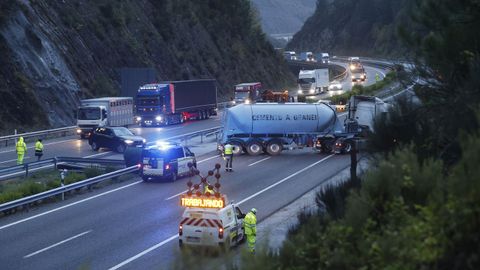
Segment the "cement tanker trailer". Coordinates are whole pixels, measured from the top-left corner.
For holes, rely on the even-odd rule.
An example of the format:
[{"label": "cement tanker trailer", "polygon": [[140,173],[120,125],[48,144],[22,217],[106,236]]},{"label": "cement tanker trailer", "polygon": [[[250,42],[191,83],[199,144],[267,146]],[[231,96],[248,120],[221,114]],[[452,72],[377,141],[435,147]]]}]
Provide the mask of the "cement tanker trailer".
[{"label": "cement tanker trailer", "polygon": [[335,110],[323,103],[317,104],[291,103],[258,103],[256,104],[240,104],[227,110],[223,124],[223,132],[219,146],[219,150],[223,150],[223,145],[230,142],[234,147],[234,154],[239,154],[244,151],[251,155],[258,155],[264,152],[270,155],[278,155],[285,149],[290,149],[316,146],[318,141],[324,138],[329,141],[335,138],[341,137],[345,135],[343,125],[338,119]]}]

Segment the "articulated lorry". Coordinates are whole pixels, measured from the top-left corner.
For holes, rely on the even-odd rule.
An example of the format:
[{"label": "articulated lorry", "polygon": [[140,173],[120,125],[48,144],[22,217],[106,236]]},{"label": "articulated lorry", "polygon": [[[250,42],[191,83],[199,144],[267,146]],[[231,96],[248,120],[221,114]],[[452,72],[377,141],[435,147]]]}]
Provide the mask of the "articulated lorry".
[{"label": "articulated lorry", "polygon": [[134,123],[133,104],[133,98],[129,97],[106,97],[102,98],[80,100],[80,105],[77,109],[77,133],[82,139],[90,136],[93,129],[97,127],[110,126],[125,126],[125,127]]},{"label": "articulated lorry", "polygon": [[243,83],[235,85],[234,92],[234,100],[235,104],[246,103],[252,103],[259,100],[262,92],[263,92],[262,88],[262,84],[259,82],[253,82],[249,83]]},{"label": "articulated lorry", "polygon": [[318,95],[323,92],[328,91],[330,80],[329,75],[329,71],[328,67],[323,69],[307,70],[300,70],[298,80],[298,91],[299,101],[306,96],[311,96]]},{"label": "articulated lorry", "polygon": [[240,104],[227,110],[223,124],[223,131],[217,148],[222,151],[224,145],[228,143],[234,146],[234,154],[245,152],[251,155],[258,155],[265,152],[270,155],[277,155],[286,149],[294,149],[308,147],[312,147],[319,152],[349,153],[355,140],[359,140],[364,133],[373,127],[373,120],[380,113],[386,112],[388,108],[385,103],[374,97],[352,97],[349,107],[349,113],[345,121],[341,121],[337,115],[335,109],[324,103],[313,104],[297,103],[272,103]]},{"label": "articulated lorry", "polygon": [[209,118],[212,115],[216,115],[217,103],[217,95],[216,80],[198,80],[178,81],[164,82],[153,84],[147,84],[140,87],[136,97],[136,121],[141,126],[154,126],[175,124],[194,119],[200,120]]}]

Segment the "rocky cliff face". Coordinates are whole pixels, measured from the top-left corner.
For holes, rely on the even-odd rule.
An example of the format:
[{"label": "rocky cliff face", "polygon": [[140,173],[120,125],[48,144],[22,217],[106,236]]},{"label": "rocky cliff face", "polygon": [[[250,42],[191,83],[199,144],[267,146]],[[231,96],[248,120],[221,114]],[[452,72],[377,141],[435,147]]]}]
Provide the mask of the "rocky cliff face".
[{"label": "rocky cliff face", "polygon": [[3,104],[0,108],[0,131],[11,135],[13,129],[30,130],[50,126],[62,126],[74,124],[73,111],[80,98],[119,95],[119,69],[125,67],[150,67],[156,70],[158,80],[169,80],[215,78],[219,83],[220,98],[226,99],[231,93],[232,86],[238,82],[261,81],[270,87],[282,86],[292,82],[293,78],[285,64],[265,39],[248,0],[210,0],[206,1],[168,0],[157,1],[153,0],[73,0],[67,1],[29,0],[4,0],[0,4],[0,93]]},{"label": "rocky cliff face", "polygon": [[252,0],[260,14],[263,30],[268,34],[276,34],[295,33],[300,30],[306,20],[314,13],[317,0]]}]

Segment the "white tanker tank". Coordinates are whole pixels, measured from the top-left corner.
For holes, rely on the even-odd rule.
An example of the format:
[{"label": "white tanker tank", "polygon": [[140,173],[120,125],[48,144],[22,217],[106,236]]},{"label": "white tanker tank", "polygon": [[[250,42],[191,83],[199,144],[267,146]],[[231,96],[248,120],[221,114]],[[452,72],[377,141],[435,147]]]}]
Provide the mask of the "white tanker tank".
[{"label": "white tanker tank", "polygon": [[221,146],[227,143],[234,145],[234,152],[237,154],[244,150],[251,155],[256,155],[260,154],[264,151],[271,155],[277,155],[286,147],[291,148],[309,146],[313,146],[315,139],[320,136],[332,135],[343,132],[343,126],[338,119],[335,110],[331,107],[323,103],[317,104],[293,103],[258,103],[256,104],[241,104],[228,109],[224,118]]}]

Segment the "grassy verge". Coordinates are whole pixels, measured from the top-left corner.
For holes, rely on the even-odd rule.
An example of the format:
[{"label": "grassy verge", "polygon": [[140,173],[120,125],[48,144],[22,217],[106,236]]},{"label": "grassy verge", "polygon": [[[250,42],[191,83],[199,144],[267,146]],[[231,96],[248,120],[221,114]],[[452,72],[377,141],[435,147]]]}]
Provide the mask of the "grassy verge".
[{"label": "grassy verge", "polygon": [[397,74],[394,72],[389,72],[384,79],[371,85],[367,86],[358,85],[354,85],[351,90],[343,94],[334,96],[329,99],[335,104],[346,104],[351,96],[358,95],[374,95],[388,86],[392,83],[397,80]]},{"label": "grassy verge", "polygon": [[[61,181],[59,172],[55,170],[51,170],[47,171],[41,172],[26,178],[19,178],[4,182],[0,184],[0,204],[15,200],[36,194],[59,187],[61,186]],[[95,167],[88,168],[81,172],[69,172],[65,177],[64,184],[67,185],[77,182],[116,170],[118,168],[108,167],[103,168]],[[127,179],[131,177],[124,176],[113,179],[115,181]]]}]

